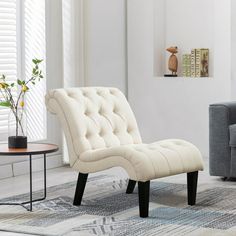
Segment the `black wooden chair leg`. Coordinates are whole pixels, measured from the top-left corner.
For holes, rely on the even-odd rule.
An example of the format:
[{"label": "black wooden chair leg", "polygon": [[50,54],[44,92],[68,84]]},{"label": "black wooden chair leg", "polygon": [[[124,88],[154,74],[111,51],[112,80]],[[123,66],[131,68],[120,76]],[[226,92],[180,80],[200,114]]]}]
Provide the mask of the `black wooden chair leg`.
[{"label": "black wooden chair leg", "polygon": [[78,178],[75,194],[74,199],[73,205],[77,206],[80,205],[81,205],[81,203],[84,191],[88,176],[88,174],[79,173]]},{"label": "black wooden chair leg", "polygon": [[150,185],[150,181],[146,181],[148,182],[138,182],[138,187],[139,201],[139,205],[140,217],[144,217],[142,218],[148,217],[149,209],[149,199]]},{"label": "black wooden chair leg", "polygon": [[187,173],[187,180],[188,196],[188,205],[195,205],[196,201],[197,186],[198,178],[198,171],[194,172]]},{"label": "black wooden chair leg", "polygon": [[133,180],[129,180],[127,188],[126,193],[129,194],[133,193],[136,183],[137,182]]}]

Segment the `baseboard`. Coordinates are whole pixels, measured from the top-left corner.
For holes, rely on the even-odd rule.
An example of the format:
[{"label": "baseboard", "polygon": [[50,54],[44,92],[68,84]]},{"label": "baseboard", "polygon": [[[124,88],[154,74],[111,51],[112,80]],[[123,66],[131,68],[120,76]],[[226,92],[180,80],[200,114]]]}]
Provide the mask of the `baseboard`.
[{"label": "baseboard", "polygon": [[6,164],[8,165],[4,165],[0,166],[0,179],[9,178],[9,177],[13,177],[12,165],[10,164]]},{"label": "baseboard", "polygon": [[[30,173],[29,172],[29,161],[27,160],[22,160],[24,161],[15,162],[10,164],[2,165],[0,167],[0,179],[8,178],[10,177],[22,175]],[[55,155],[48,155],[47,158],[47,169],[51,169],[63,166],[64,165],[62,159],[62,154],[57,154]],[[33,158],[32,165],[33,172],[43,171],[43,157],[39,156],[41,157],[37,157]]]}]

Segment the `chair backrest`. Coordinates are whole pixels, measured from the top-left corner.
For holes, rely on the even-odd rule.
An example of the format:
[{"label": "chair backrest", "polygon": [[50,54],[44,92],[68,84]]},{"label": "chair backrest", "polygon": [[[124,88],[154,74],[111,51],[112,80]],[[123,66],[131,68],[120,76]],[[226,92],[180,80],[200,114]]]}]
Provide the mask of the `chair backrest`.
[{"label": "chair backrest", "polygon": [[115,88],[99,87],[83,87],[79,88],[55,89],[48,92],[46,96],[46,104],[49,111],[58,115],[61,124],[65,134],[70,158],[70,165],[73,166],[73,165],[81,153],[90,150],[105,148],[129,144],[141,143],[141,139],[134,115],[125,97],[121,91]]}]

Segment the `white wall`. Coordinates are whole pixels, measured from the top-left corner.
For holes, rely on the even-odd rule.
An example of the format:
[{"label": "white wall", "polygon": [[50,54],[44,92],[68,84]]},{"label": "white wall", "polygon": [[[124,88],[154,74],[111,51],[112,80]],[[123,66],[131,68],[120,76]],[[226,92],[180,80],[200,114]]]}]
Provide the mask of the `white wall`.
[{"label": "white wall", "polygon": [[[179,0],[178,2],[175,0],[166,0],[166,4],[165,9],[163,9],[166,14],[166,20],[165,24],[166,28],[165,47],[174,46],[178,46],[179,51],[177,55],[179,60],[179,67],[178,74],[181,75],[182,71],[181,64],[182,54],[186,53],[190,53],[192,48],[210,48],[210,59],[211,61],[209,69],[210,69],[210,76],[212,76],[213,62],[214,40],[214,0]],[[167,63],[170,53],[166,52],[166,72],[169,73]],[[159,0],[154,0],[154,4],[158,3],[159,6]]]},{"label": "white wall", "polygon": [[125,76],[126,71],[125,50],[125,0],[84,0],[85,22],[85,47],[86,81],[87,85],[94,86],[112,86],[120,88],[122,91],[126,92],[126,81]]},{"label": "white wall", "polygon": [[[179,63],[178,71],[178,75],[182,75],[181,61],[183,53],[190,53],[192,48],[210,48],[210,57],[211,63],[213,59],[214,41],[214,0],[180,0],[178,3],[174,0],[153,0],[154,36],[154,76],[162,76],[166,73],[171,73],[168,69],[168,61],[170,53],[165,50],[167,47],[174,46],[178,46],[178,53],[177,55]],[[213,76],[213,63],[210,65],[210,76]]]},{"label": "white wall", "polygon": [[[176,44],[186,48],[195,47],[203,47],[206,42],[208,48],[209,46],[214,54],[214,61],[211,60],[214,70],[214,79],[157,79],[153,74],[155,57],[153,57],[153,53],[156,47],[153,41],[156,37],[153,30],[155,19],[153,13],[154,6],[153,1],[137,0],[130,0],[128,3],[128,26],[129,32],[128,36],[129,74],[128,80],[129,90],[129,100],[136,114],[138,122],[140,126],[144,141],[148,142],[166,138],[181,138],[189,140],[195,144],[200,148],[204,155],[208,156],[208,107],[210,103],[230,100],[231,72],[231,40],[230,27],[231,23],[230,4],[230,0],[191,0],[195,10],[188,9],[191,7],[190,0],[182,0],[178,1],[170,0],[166,0],[166,36],[165,40],[167,45]],[[186,28],[191,22],[191,17],[186,24],[185,15],[197,17],[198,15],[199,20],[194,19],[192,22],[198,25],[196,30],[204,29],[203,31],[208,34],[206,37],[186,29],[182,28],[182,23]],[[196,36],[195,40],[189,39],[188,31]],[[200,10],[204,4],[205,9],[202,16]],[[186,14],[189,10],[190,15]],[[205,24],[204,22],[210,20]]]},{"label": "white wall", "polygon": [[231,66],[232,64],[231,71],[231,94],[232,100],[236,100],[236,70],[235,66],[236,62],[236,42],[236,13],[235,15],[236,9],[236,1],[234,1],[232,0],[231,3],[231,53]]},{"label": "white wall", "polygon": [[153,33],[154,40],[153,47],[153,75],[158,76],[163,76],[164,73],[166,69],[166,51],[162,49],[166,49],[166,34],[167,30],[166,29],[167,25],[166,22],[167,18],[166,15],[167,15],[165,10],[166,8],[166,0],[157,0],[159,1],[154,1],[153,6],[153,18],[154,22],[152,23],[154,24],[153,28],[155,28],[155,29]]}]

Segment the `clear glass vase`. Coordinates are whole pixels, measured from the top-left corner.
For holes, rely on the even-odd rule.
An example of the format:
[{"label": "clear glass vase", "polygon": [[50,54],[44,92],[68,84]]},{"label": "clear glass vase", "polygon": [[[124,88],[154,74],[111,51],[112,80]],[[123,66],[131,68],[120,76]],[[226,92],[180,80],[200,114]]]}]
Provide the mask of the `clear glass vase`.
[{"label": "clear glass vase", "polygon": [[8,144],[9,148],[26,148],[27,146],[27,116],[26,112],[24,108],[23,108],[20,107],[15,110],[10,110],[9,116],[8,119]]}]

